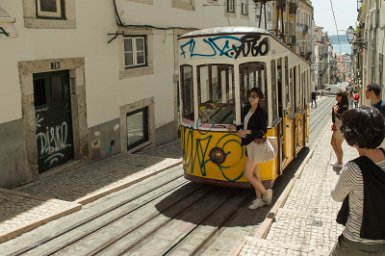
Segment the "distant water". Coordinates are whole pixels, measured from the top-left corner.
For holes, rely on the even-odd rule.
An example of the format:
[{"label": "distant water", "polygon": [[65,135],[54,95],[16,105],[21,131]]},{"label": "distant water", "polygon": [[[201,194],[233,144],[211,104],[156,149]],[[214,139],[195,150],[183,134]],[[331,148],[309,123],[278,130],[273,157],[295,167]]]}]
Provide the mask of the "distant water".
[{"label": "distant water", "polygon": [[347,53],[347,54],[351,54],[351,46],[353,45],[349,44],[340,43],[342,44],[335,43],[337,44],[333,43],[332,46],[333,46],[333,50],[336,54]]}]

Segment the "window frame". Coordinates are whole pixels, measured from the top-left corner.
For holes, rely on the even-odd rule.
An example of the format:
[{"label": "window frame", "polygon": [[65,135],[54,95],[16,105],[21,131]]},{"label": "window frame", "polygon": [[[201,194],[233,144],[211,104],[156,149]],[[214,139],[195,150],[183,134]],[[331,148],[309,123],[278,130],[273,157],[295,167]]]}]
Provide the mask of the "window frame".
[{"label": "window frame", "polygon": [[235,11],[235,0],[227,0],[226,5],[226,12],[229,13],[233,13],[234,15]]},{"label": "window frame", "polygon": [[48,17],[51,15],[44,15],[44,13],[39,13],[38,8],[38,0],[23,0],[22,2],[23,8],[24,28],[43,29],[76,29],[76,19],[75,4],[75,0],[58,0],[61,4],[61,18],[58,14],[57,17]]},{"label": "window frame", "polygon": [[[217,63],[211,63],[209,64],[204,64],[196,66],[197,82],[198,110],[197,117],[199,121],[199,124],[207,123],[216,124],[232,124],[236,121],[235,112],[235,91],[234,66],[233,64]],[[219,122],[214,122],[215,118],[211,119],[211,117],[220,116],[225,110],[228,113],[233,113],[233,115],[227,113],[223,119]],[[230,122],[225,122],[229,117],[234,117]],[[202,85],[202,78],[206,78],[206,83]],[[209,114],[209,116],[205,116],[201,110],[205,110],[205,114]],[[206,68],[206,74],[202,71]],[[204,94],[207,97],[203,97]]]},{"label": "window frame", "polygon": [[248,0],[241,0],[241,14],[244,16],[248,16],[249,14],[249,7]]},{"label": "window frame", "polygon": [[124,43],[124,37],[119,37],[117,50],[117,55],[119,59],[119,80],[126,79],[137,77],[140,77],[154,74],[154,59],[153,40],[154,36],[153,34],[153,30],[145,29],[137,29],[121,28],[117,31],[128,37],[137,36],[146,36],[147,41],[146,44],[146,61],[147,65],[137,66],[133,68],[125,68]]},{"label": "window frame", "polygon": [[[126,69],[130,69],[135,68],[148,66],[147,53],[147,36],[145,35],[131,35],[129,36],[124,36],[123,39],[123,46],[124,64],[124,68]],[[127,65],[126,62],[126,54],[130,51],[126,51],[125,46],[125,41],[127,40],[132,40],[132,65]],[[137,39],[143,39],[143,49],[140,51],[137,50]],[[137,59],[138,57],[138,52],[143,52],[144,58],[144,63],[138,63]]]},{"label": "window frame", "polygon": [[127,113],[126,114],[126,125],[129,117],[130,117],[139,113],[142,113],[142,125],[143,129],[142,130],[143,134],[142,138],[130,144],[129,145],[128,136],[128,129],[127,125],[125,130],[126,136],[127,147],[127,151],[129,151],[136,148],[141,145],[148,142],[149,140],[149,108],[150,107],[146,106],[137,110]]},{"label": "window frame", "polygon": [[[184,64],[180,66],[180,81],[181,105],[180,103],[181,109],[181,116],[183,121],[185,122],[189,122],[193,123],[195,120],[196,113],[195,112],[195,103],[194,86],[194,82],[193,78],[194,74],[194,69],[192,65]],[[185,68],[187,68],[191,69],[190,80],[188,91],[186,90],[185,77]],[[192,94],[188,98],[190,101],[185,100],[185,96],[189,94],[189,93]],[[187,111],[188,110],[191,112],[187,113]]]},{"label": "window frame", "polygon": [[[264,97],[260,103],[262,108],[266,111],[268,111],[268,98],[267,94],[268,90],[268,67],[269,63],[264,61],[251,61],[245,62],[239,65],[239,78],[240,98],[241,110],[242,108],[242,104],[248,104],[248,92],[251,88],[256,87],[260,89],[263,93],[265,97]],[[250,74],[253,73],[253,80],[250,84]],[[248,80],[247,85],[245,80]]]},{"label": "window frame", "polygon": [[56,12],[52,12],[42,11],[41,8],[41,1],[43,0],[36,0],[36,16],[37,18],[48,19],[65,19],[65,8],[64,1],[62,0],[55,0],[56,2],[57,11]]}]

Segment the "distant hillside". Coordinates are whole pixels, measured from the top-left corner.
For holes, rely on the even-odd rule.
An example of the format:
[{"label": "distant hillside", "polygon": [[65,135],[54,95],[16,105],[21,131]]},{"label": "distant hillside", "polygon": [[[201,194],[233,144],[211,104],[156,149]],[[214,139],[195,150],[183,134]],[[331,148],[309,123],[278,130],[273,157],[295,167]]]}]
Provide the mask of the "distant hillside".
[{"label": "distant hillside", "polygon": [[[342,33],[343,34],[339,34],[340,43],[342,44],[348,44],[349,42],[347,40],[346,34]],[[332,43],[333,44],[337,44],[339,43],[338,40],[338,36],[336,35],[330,35],[328,36],[330,40]]]}]

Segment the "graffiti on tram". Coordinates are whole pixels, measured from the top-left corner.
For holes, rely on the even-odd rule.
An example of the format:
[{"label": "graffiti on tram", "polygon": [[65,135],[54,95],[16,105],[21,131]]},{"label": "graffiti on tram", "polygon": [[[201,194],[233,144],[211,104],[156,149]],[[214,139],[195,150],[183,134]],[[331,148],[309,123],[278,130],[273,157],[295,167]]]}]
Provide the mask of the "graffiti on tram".
[{"label": "graffiti on tram", "polygon": [[[238,136],[234,134],[222,133],[217,133],[195,130],[191,127],[182,127],[182,140],[184,167],[192,174],[204,177],[210,172],[209,176],[217,176],[224,180],[232,182],[236,181],[243,177],[243,167],[244,149]],[[238,173],[233,171],[239,169]]]},{"label": "graffiti on tram", "polygon": [[268,37],[262,38],[262,34],[248,34],[242,37],[230,36],[200,37],[192,38],[185,42],[180,45],[181,55],[183,58],[206,57],[220,57],[222,56],[233,59],[237,59],[240,57],[260,56],[264,56],[270,51],[270,46]]}]

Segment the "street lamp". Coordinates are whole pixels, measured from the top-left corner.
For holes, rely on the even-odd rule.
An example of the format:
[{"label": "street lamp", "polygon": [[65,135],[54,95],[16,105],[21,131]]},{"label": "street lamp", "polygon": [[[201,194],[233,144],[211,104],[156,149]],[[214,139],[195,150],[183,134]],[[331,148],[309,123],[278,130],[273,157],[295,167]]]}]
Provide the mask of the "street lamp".
[{"label": "street lamp", "polygon": [[351,44],[353,40],[354,36],[354,28],[351,26],[350,25],[346,31],[346,34],[348,42]]}]

